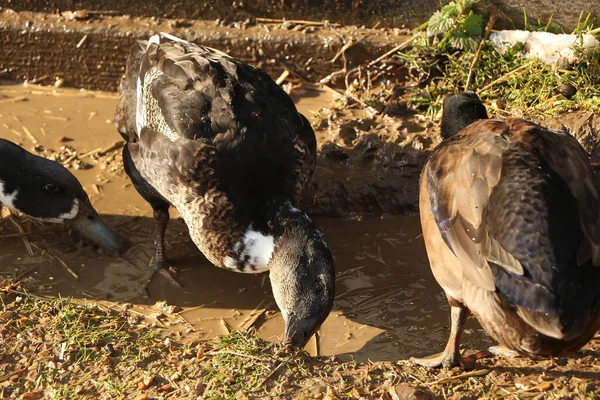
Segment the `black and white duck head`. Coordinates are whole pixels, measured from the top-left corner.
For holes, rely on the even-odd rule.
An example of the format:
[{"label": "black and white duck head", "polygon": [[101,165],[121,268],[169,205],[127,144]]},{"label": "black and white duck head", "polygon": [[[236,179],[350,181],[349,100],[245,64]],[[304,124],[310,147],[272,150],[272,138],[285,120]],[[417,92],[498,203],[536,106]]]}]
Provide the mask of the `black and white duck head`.
[{"label": "black and white duck head", "polygon": [[332,254],[326,242],[317,228],[307,216],[286,202],[279,209],[271,220],[274,230],[277,235],[269,262],[270,280],[275,300],[282,313],[285,323],[284,340],[297,348],[303,348],[311,337],[326,319],[332,309],[335,293],[335,274]]},{"label": "black and white duck head", "polygon": [[0,203],[12,210],[18,211],[36,218],[50,222],[69,224],[87,238],[96,244],[106,249],[117,252],[123,252],[127,247],[127,242],[101,220],[77,178],[64,167],[56,162],[32,154],[11,142],[0,138]]},{"label": "black and white duck head", "polygon": [[268,270],[274,297],[285,321],[284,341],[297,348],[303,348],[311,337],[326,319],[332,308],[335,292],[335,274],[332,254],[326,242],[317,228],[305,214],[291,206],[289,201],[274,201],[267,207],[270,211],[267,220],[267,226],[261,228],[250,226],[241,242],[236,245],[237,259],[227,258],[224,266],[238,272],[262,272]]}]

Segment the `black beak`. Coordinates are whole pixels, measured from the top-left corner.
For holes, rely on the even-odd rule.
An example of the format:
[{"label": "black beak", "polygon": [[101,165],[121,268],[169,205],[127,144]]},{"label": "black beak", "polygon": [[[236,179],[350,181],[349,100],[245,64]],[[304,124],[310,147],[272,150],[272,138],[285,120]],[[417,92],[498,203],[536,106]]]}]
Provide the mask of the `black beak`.
[{"label": "black beak", "polygon": [[71,222],[72,226],[77,230],[85,237],[104,249],[118,253],[123,253],[129,246],[128,241],[120,236],[111,228],[103,222],[97,212],[88,201],[82,201],[77,216]]},{"label": "black beak", "polygon": [[299,319],[296,317],[295,313],[291,313],[286,322],[285,334],[284,341],[291,344],[294,348],[301,349],[304,347],[312,335],[318,328],[320,324],[317,318]]}]

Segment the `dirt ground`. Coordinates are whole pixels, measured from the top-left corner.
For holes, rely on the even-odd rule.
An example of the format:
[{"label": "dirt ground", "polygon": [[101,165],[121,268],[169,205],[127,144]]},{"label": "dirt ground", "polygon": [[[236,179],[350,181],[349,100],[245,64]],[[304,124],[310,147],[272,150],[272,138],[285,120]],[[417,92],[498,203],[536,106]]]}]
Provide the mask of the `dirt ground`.
[{"label": "dirt ground", "polygon": [[[313,358],[276,347],[284,326],[264,276],[236,274],[213,267],[193,245],[184,224],[174,212],[167,233],[167,253],[185,289],[179,291],[157,278],[150,287],[151,297],[142,289],[151,272],[148,264],[153,251],[151,210],[132,187],[122,168],[119,137],[112,123],[116,94],[18,85],[0,86],[0,136],[71,167],[105,220],[133,242],[133,247],[120,257],[101,252],[62,226],[40,223],[26,217],[6,217],[0,221],[0,277],[22,282],[22,288],[2,288],[3,323],[0,334],[4,349],[0,354],[0,387],[3,398],[14,398],[26,392],[50,398],[215,398],[437,398],[594,398],[600,394],[597,339],[568,359],[536,362],[525,359],[481,358],[469,372],[461,369],[430,371],[400,361],[442,350],[448,335],[448,305],[429,269],[418,222],[416,200],[418,175],[429,150],[440,141],[437,126],[404,109],[375,114],[367,107],[348,106],[333,93],[308,86],[291,92],[298,107],[315,125],[321,155],[304,209],[313,216],[328,239],[336,260],[337,294],[333,312],[305,349]],[[107,338],[100,341],[102,345],[81,360],[81,345],[64,339],[78,334],[52,331],[68,325],[53,310],[62,307],[78,315],[74,328],[85,318],[88,329],[102,331],[104,325],[127,325],[131,336],[115,342],[117,357],[107,347]],[[597,160],[593,115],[571,114],[545,124],[570,126]],[[462,344],[468,354],[494,344],[475,320],[470,320]],[[61,303],[40,306],[23,291],[47,298],[69,297],[78,304],[100,304],[83,309]],[[65,379],[47,379],[46,367]],[[126,356],[133,346],[139,351],[133,361]],[[64,359],[65,350],[79,354],[75,359]],[[245,335],[230,332],[231,328],[256,332]],[[260,376],[249,383],[242,371]],[[104,367],[95,369],[94,354]],[[138,345],[126,345],[133,334]],[[248,363],[240,372],[240,359]]]}]

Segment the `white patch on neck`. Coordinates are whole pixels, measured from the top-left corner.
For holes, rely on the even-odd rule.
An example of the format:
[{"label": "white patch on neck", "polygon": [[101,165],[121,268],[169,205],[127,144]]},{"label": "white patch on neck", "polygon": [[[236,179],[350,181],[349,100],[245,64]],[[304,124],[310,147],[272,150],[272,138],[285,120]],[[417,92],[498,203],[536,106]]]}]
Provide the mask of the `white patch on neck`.
[{"label": "white patch on neck", "polygon": [[15,207],[15,203],[18,193],[18,189],[15,189],[15,191],[11,193],[6,192],[4,188],[4,183],[1,179],[0,182],[0,203],[4,204],[6,206],[10,209],[16,211],[20,211]]},{"label": "white patch on neck", "polygon": [[58,217],[59,219],[68,220],[74,219],[77,215],[79,211],[79,200],[74,198],[73,205],[70,211],[59,215]]},{"label": "white patch on neck", "polygon": [[232,250],[232,254],[224,258],[223,263],[224,267],[237,272],[248,273],[260,273],[268,270],[268,264],[271,258],[274,248],[274,237],[269,235],[265,235],[257,231],[252,230],[251,225],[244,235],[241,242],[236,243]]},{"label": "white patch on neck", "polygon": [[71,210],[65,213],[60,214],[58,217],[44,218],[36,218],[40,220],[41,220],[45,222],[56,223],[64,223],[66,219],[67,220],[71,220],[77,216],[79,209],[79,201],[78,199],[74,199],[73,205]]}]

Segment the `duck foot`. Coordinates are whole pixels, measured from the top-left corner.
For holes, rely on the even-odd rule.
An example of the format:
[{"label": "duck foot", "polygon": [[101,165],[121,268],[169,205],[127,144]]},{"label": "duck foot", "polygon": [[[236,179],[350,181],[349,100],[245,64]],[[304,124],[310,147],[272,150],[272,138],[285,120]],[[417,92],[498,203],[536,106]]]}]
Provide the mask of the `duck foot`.
[{"label": "duck foot", "polygon": [[468,357],[454,356],[445,352],[444,352],[430,356],[419,358],[412,357],[408,360],[415,364],[423,366],[429,368],[451,368],[456,366],[460,366],[464,369],[468,369],[472,368],[475,362],[474,357]]},{"label": "duck foot", "polygon": [[164,277],[170,283],[178,288],[182,289],[183,287],[174,277],[171,271],[171,267],[163,263],[158,262],[153,259],[150,264],[153,271],[150,277],[144,286],[144,288],[149,297],[151,296],[150,292],[149,287],[155,275],[158,273]]},{"label": "duck foot", "polygon": [[519,353],[504,346],[500,345],[495,345],[497,346],[492,346],[488,348],[488,351],[495,356],[509,359],[513,359],[519,357]]}]

